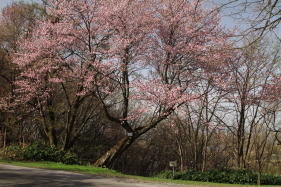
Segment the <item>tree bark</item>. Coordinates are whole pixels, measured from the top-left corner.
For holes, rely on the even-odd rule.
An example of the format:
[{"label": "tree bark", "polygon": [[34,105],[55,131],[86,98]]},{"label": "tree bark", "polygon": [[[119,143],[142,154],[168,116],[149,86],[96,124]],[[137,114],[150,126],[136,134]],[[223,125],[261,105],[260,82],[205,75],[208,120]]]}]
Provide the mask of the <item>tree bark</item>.
[{"label": "tree bark", "polygon": [[237,137],[237,167],[240,168],[244,168],[243,163],[244,163],[243,158],[244,160],[244,151],[245,133],[245,105],[243,102],[241,105],[240,117],[238,126]]},{"label": "tree bark", "polygon": [[114,146],[102,156],[94,163],[94,166],[99,167],[101,167],[112,168],[114,161],[121,156],[121,154],[129,148],[129,146],[140,136],[136,136],[130,137],[127,136],[118,141],[116,145]]},{"label": "tree bark", "polygon": [[165,115],[160,116],[156,119],[150,124],[146,126],[142,126],[135,129],[133,129],[126,123],[121,124],[121,125],[124,129],[128,129],[130,130],[126,132],[132,133],[132,136],[127,136],[118,141],[116,145],[114,146],[102,156],[94,163],[94,166],[99,167],[101,167],[112,168],[114,161],[120,157],[123,152],[127,150],[130,146],[137,138],[146,133],[157,126],[160,122],[167,118],[167,116],[171,114],[174,110],[168,110]]},{"label": "tree bark", "polygon": [[57,142],[56,133],[55,129],[52,127],[48,129],[47,135],[50,147],[51,146],[57,146]]},{"label": "tree bark", "polygon": [[4,128],[4,138],[3,142],[4,140],[3,145],[4,150],[6,147],[6,141],[7,137],[6,139],[7,135],[7,130],[8,129]]}]

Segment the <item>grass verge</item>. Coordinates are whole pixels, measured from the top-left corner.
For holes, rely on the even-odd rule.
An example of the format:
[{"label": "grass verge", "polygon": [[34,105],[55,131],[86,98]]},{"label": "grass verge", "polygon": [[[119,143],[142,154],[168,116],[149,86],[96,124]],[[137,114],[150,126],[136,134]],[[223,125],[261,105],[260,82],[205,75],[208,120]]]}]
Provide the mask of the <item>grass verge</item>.
[{"label": "grass verge", "polygon": [[[190,186],[199,187],[257,187],[257,185],[243,185],[214,183],[204,182],[191,181],[179,180],[174,180],[164,179],[152,177],[145,177],[129,175],[123,174],[114,170],[112,170],[104,168],[99,168],[90,166],[74,165],[68,165],[60,163],[48,162],[30,162],[8,161],[0,160],[1,165],[2,164],[8,164],[18,166],[49,169],[60,170],[69,171],[88,174],[92,174],[105,176],[112,177],[120,177],[129,179],[133,179],[138,181],[147,182],[170,183],[181,184],[185,184]],[[280,185],[274,185],[276,186],[270,185],[262,185],[259,187],[281,187]]]}]

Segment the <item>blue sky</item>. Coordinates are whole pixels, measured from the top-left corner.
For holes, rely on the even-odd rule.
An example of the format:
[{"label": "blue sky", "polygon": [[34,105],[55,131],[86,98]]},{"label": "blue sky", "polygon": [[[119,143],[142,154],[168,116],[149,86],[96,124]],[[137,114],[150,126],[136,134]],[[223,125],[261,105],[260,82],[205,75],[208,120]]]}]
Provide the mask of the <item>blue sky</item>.
[{"label": "blue sky", "polygon": [[[41,0],[0,0],[0,9],[1,9],[14,2],[24,1],[25,2],[41,2]],[[223,17],[222,21],[222,25],[226,26],[227,28],[231,28],[239,24],[236,21],[228,17]]]},{"label": "blue sky", "polygon": [[[23,1],[26,2],[42,2],[39,0],[0,0],[0,9],[2,9],[2,8],[7,6],[7,5],[12,3],[13,2]],[[235,25],[234,20],[233,20],[229,18],[223,18],[222,26],[223,25],[225,25],[227,27],[233,27]]]},{"label": "blue sky", "polygon": [[9,4],[11,4],[13,2],[23,1],[28,2],[40,2],[40,0],[0,0],[0,9],[1,9]]}]

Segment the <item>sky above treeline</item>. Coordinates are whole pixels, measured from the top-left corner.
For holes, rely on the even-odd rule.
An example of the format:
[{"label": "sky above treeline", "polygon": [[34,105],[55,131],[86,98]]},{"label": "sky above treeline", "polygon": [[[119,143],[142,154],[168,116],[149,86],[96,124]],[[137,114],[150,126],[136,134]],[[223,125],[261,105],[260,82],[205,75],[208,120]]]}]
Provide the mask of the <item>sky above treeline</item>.
[{"label": "sky above treeline", "polygon": [[[14,2],[20,2],[18,1],[29,2],[39,2],[40,4],[41,0],[0,0],[0,10],[10,4]],[[222,20],[222,25],[228,28],[232,28],[237,26],[238,24],[237,22],[232,19],[228,17],[223,17]]]},{"label": "sky above treeline", "polygon": [[0,9],[1,9],[14,2],[24,1],[25,2],[40,2],[40,0],[0,0]]}]

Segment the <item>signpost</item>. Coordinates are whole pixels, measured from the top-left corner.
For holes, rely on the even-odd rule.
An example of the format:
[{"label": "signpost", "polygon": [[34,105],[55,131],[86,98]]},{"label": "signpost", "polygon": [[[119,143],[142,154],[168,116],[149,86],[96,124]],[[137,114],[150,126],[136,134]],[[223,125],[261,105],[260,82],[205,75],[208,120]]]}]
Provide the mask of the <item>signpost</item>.
[{"label": "signpost", "polygon": [[175,169],[177,166],[177,161],[170,161],[169,164],[169,166],[173,168],[173,178],[175,174]]}]

